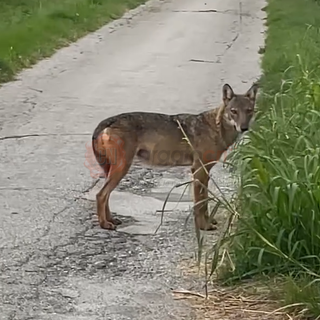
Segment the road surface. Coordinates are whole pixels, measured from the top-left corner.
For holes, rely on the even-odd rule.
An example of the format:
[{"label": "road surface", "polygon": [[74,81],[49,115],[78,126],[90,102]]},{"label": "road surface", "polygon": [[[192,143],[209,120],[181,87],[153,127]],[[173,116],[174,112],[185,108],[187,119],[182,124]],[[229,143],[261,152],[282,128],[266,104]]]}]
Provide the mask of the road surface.
[{"label": "road surface", "polygon": [[[111,209],[124,219],[124,225],[116,232],[102,231],[96,223],[94,197],[101,183],[93,187],[94,180],[84,164],[87,144],[96,125],[104,118],[124,111],[187,112],[196,113],[218,105],[221,100],[221,87],[226,81],[237,91],[244,91],[260,76],[258,51],[263,42],[262,0],[181,0],[153,0],[116,21],[91,34],[20,74],[17,81],[4,85],[0,90],[0,175],[0,319],[69,320],[135,319],[144,320],[195,319],[195,314],[189,306],[172,298],[170,288],[192,289],[197,283],[180,275],[178,266],[182,258],[190,258],[193,254],[193,226],[191,220],[185,224],[190,206],[190,197],[175,208],[175,201],[180,195],[174,195],[168,208],[174,210],[166,214],[164,224],[157,234],[153,233],[161,220],[156,210],[161,209],[166,194],[172,185],[190,179],[188,170],[180,169],[165,171],[134,166],[111,198]],[[230,181],[220,165],[212,170],[221,187],[230,191]]]}]

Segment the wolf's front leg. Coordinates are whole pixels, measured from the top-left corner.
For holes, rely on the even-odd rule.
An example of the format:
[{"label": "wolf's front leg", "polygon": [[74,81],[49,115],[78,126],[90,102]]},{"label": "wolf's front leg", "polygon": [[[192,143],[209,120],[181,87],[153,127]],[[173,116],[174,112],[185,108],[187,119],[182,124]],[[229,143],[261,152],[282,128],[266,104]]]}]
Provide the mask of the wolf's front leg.
[{"label": "wolf's front leg", "polygon": [[[198,229],[208,231],[217,229],[216,225],[217,221],[214,219],[210,222],[210,217],[208,213],[208,188],[209,176],[201,165],[194,165],[191,170],[193,175],[194,183],[193,181],[194,197],[194,214],[195,224]],[[209,168],[207,168],[208,172],[209,172],[212,166]]]}]

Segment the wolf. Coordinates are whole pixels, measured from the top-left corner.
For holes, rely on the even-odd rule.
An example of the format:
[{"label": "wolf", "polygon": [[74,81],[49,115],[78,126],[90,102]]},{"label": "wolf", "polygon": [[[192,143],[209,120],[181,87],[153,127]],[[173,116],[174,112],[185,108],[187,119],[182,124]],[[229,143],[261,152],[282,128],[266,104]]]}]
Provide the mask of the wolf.
[{"label": "wolf", "polygon": [[258,84],[254,82],[245,94],[236,94],[227,82],[222,88],[222,102],[219,107],[196,114],[185,113],[175,114],[167,114],[147,112],[132,112],[122,113],[105,119],[98,124],[93,133],[92,140],[92,146],[95,158],[105,173],[106,180],[103,186],[96,196],[97,214],[100,227],[104,229],[115,230],[122,222],[118,219],[112,217],[109,206],[110,193],[115,189],[123,177],[127,174],[134,159],[138,159],[147,165],[167,167],[190,166],[193,178],[194,208],[193,212],[195,227],[201,230],[215,230],[217,222],[209,220],[208,206],[205,200],[208,196],[209,171],[220,158],[223,153],[237,140],[238,136],[248,130],[254,118]]}]

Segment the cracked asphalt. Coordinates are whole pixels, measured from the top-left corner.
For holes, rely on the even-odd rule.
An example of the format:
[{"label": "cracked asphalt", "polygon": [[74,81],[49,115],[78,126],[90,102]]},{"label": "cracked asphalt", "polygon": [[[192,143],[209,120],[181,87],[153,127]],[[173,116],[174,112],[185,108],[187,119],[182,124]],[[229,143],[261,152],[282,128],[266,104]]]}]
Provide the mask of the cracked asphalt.
[{"label": "cracked asphalt", "polygon": [[[220,104],[222,84],[227,81],[237,91],[245,91],[260,75],[258,50],[263,44],[263,0],[245,0],[240,2],[232,0],[151,0],[147,4],[127,13],[124,17],[91,34],[20,74],[16,81],[4,85],[0,90],[0,256],[0,320],[55,320],[196,319],[196,314],[186,303],[172,299],[171,289],[182,288],[192,290],[202,286],[201,280],[183,276],[178,266],[182,260],[192,258],[194,251],[194,234],[192,220],[186,221],[191,206],[190,190],[185,194],[180,204],[175,203],[183,190],[178,190],[171,196],[161,229],[154,234],[161,221],[159,211],[171,186],[190,179],[188,169],[152,170],[135,164],[111,197],[111,208],[125,223],[115,232],[101,230],[96,222],[94,197],[103,181],[93,179],[85,165],[86,143],[90,143],[93,130],[101,119],[124,111],[148,111],[172,113],[185,112],[199,112]],[[224,192],[232,193],[234,183],[220,164],[211,171]]]}]

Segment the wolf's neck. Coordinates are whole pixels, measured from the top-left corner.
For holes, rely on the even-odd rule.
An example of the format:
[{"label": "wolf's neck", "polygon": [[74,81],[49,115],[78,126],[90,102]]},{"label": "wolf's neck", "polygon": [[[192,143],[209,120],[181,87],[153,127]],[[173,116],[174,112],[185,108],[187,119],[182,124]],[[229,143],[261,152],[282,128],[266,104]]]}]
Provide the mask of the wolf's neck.
[{"label": "wolf's neck", "polygon": [[221,138],[225,144],[227,149],[236,141],[239,134],[232,123],[231,125],[230,122],[223,116],[221,120],[220,127],[220,134]]},{"label": "wolf's neck", "polygon": [[225,147],[227,149],[235,142],[238,136],[238,133],[235,128],[234,125],[229,122],[226,117],[225,110],[223,106],[218,107],[213,110],[207,112],[209,120],[209,121],[214,129],[219,135],[220,139],[220,141]]}]

